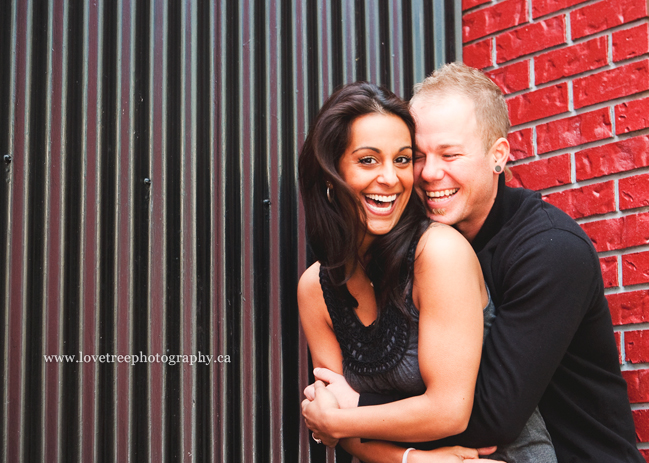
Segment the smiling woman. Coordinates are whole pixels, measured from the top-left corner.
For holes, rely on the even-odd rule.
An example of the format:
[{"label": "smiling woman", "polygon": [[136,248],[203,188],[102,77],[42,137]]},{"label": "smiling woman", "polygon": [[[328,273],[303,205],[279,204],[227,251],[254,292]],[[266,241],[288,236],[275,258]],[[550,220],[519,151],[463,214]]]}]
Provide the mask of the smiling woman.
[{"label": "smiling woman", "polygon": [[395,226],[407,205],[412,191],[413,177],[411,136],[408,127],[402,119],[392,114],[373,113],[361,116],[352,122],[349,145],[338,162],[338,171],[341,177],[354,192],[363,206],[366,218],[367,232],[360,252],[364,253],[375,235],[384,235]]}]

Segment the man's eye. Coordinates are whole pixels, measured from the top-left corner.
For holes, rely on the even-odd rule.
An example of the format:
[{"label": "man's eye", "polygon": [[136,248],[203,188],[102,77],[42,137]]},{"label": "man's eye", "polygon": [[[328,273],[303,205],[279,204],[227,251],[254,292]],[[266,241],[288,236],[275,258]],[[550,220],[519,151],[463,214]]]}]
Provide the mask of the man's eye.
[{"label": "man's eye", "polygon": [[453,153],[449,154],[444,154],[443,157],[449,159],[447,158],[451,158],[451,159],[456,157],[459,155],[456,153]]}]

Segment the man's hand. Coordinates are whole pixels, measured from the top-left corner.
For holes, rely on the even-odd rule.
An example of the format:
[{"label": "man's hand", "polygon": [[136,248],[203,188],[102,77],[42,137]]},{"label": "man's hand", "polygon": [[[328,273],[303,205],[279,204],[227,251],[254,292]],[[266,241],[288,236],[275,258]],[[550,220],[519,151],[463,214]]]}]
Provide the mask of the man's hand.
[{"label": "man's hand", "polygon": [[[340,408],[354,408],[358,406],[359,394],[351,388],[343,376],[336,373],[326,368],[314,368],[314,374],[315,378],[327,384],[326,389],[332,393],[333,393],[338,402]],[[314,389],[314,385],[313,384],[306,387],[304,391],[305,397],[309,400],[313,400],[315,396]]]},{"label": "man's hand", "polygon": [[313,386],[314,390],[314,395],[313,400],[305,399],[302,403],[302,411],[306,425],[313,433],[314,438],[321,439],[324,444],[330,446],[335,446],[339,440],[331,435],[329,420],[329,411],[339,409],[339,405],[334,394],[327,390],[322,381],[316,381]]},{"label": "man's hand", "polygon": [[479,449],[473,449],[456,446],[457,447],[445,447],[430,451],[422,451],[414,450],[410,452],[407,459],[408,463],[460,463],[464,462],[475,463],[505,463],[505,462],[487,459],[479,459],[479,455],[487,455],[492,453],[497,449],[494,447]]}]

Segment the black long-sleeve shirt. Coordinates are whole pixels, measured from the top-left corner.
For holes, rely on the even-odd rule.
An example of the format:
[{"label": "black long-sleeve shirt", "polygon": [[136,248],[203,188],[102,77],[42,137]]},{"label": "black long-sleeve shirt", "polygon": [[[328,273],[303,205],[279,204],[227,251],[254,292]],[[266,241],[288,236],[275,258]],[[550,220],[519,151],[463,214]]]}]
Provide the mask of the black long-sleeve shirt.
[{"label": "black long-sleeve shirt", "polygon": [[[471,418],[465,433],[436,443],[479,447],[509,443],[517,437],[534,409],[538,405],[552,438],[559,462],[644,462],[635,445],[635,433],[625,382],[621,376],[610,314],[604,292],[598,257],[588,237],[573,220],[557,208],[543,201],[538,193],[523,189],[507,188],[501,180],[498,194],[489,216],[472,243],[480,261],[486,282],[496,306],[496,318],[484,344]],[[362,396],[361,404],[371,399]]]}]

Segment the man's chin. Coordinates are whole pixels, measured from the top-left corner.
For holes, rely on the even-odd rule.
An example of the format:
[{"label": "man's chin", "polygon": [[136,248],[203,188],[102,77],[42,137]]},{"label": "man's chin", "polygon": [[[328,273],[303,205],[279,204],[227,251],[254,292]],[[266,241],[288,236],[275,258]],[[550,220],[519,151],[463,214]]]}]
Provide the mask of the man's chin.
[{"label": "man's chin", "polygon": [[428,209],[427,213],[428,213],[429,218],[433,220],[438,220],[439,218],[444,216],[446,212],[446,209]]}]

